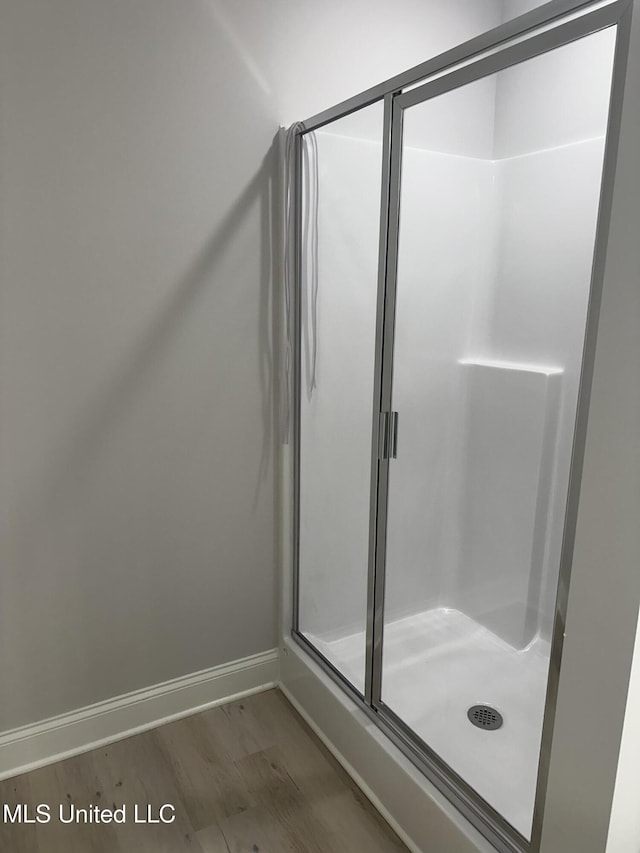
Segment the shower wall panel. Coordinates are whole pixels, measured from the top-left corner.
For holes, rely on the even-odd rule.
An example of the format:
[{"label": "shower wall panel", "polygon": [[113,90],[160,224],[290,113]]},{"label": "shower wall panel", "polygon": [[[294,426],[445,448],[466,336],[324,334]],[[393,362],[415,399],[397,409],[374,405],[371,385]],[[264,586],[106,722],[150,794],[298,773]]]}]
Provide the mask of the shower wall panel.
[{"label": "shower wall panel", "polygon": [[[438,606],[454,608],[476,617],[493,612],[489,622],[507,620],[498,633],[522,648],[539,628],[548,637],[553,615],[587,301],[602,159],[603,139],[599,138],[497,160],[456,156],[406,147],[403,160],[402,230],[403,250],[399,270],[405,286],[399,299],[411,302],[413,310],[397,310],[395,354],[408,368],[396,374],[394,388],[400,414],[399,442],[415,451],[394,461],[391,477],[398,485],[388,535],[389,554],[393,554],[394,573],[387,578],[385,609],[389,620]],[[479,569],[469,511],[470,473],[486,464],[487,442],[474,432],[484,430],[496,411],[490,394],[497,389],[490,384],[479,397],[460,370],[460,360],[509,362],[530,367],[519,372],[523,409],[515,404],[506,427],[517,440],[516,415],[524,410],[535,423],[535,442],[547,442],[545,464],[524,462],[524,481],[537,485],[528,495],[533,508],[542,498],[537,483],[546,491],[545,505],[550,516],[535,561],[536,569],[502,565],[489,574]],[[563,374],[555,387],[527,395],[527,376]],[[519,543],[526,554],[536,514]],[[516,537],[506,518],[496,536]],[[506,507],[514,497],[506,490],[499,501]],[[527,456],[527,439],[520,435],[522,453]],[[493,433],[497,438],[502,424],[496,420]]]},{"label": "shower wall panel", "polygon": [[552,368],[538,368],[509,363],[462,361],[466,413],[461,419],[464,424],[465,446],[463,509],[460,528],[461,538],[457,608],[516,648],[523,648],[533,640],[537,627],[538,606],[548,540],[549,496],[555,460],[559,394],[562,370]]},{"label": "shower wall panel", "polygon": [[400,413],[398,433],[400,451],[391,471],[391,486],[396,498],[390,505],[387,547],[393,558],[394,572],[387,577],[385,611],[389,620],[442,605],[450,606],[459,558],[460,542],[463,427],[458,414],[462,378],[457,359],[468,350],[471,331],[483,318],[494,267],[494,212],[488,207],[493,181],[491,161],[410,148],[404,151],[401,275],[406,286],[400,295],[396,319],[395,356],[406,368],[394,378],[394,393]]},{"label": "shower wall panel", "polygon": [[547,554],[538,606],[540,631],[549,639],[554,614],[575,415],[580,375],[593,245],[595,234],[604,142],[597,138],[497,161],[497,183],[500,195],[498,231],[501,235],[497,274],[491,308],[491,322],[483,351],[496,359],[508,359],[529,364],[560,367],[563,374],[558,420],[558,444],[550,502]]},{"label": "shower wall panel", "polygon": [[615,30],[607,29],[523,63],[511,67],[508,74],[499,74],[496,80],[494,137],[492,157],[498,160],[545,150],[602,136],[606,127],[611,77],[602,71],[611,67],[615,38]]},{"label": "shower wall panel", "polygon": [[[606,31],[516,67],[496,78],[493,147],[484,164],[491,174],[491,187],[484,200],[482,240],[487,240],[484,286],[473,287],[474,307],[462,359],[520,363],[536,369],[561,369],[563,379],[558,383],[556,448],[547,486],[549,518],[545,529],[544,558],[530,577],[525,637],[530,637],[532,626],[549,640],[553,621],[576,406],[581,365],[593,243],[595,235],[610,81],[598,71],[612,63],[613,31]],[[467,547],[473,536],[467,527],[468,516],[458,515],[459,528],[451,538],[457,556],[441,604],[477,614],[485,609],[472,590],[485,600],[489,585],[480,596],[481,586],[473,580],[473,559]],[[457,418],[458,464],[449,469],[456,483],[463,483],[471,463],[468,413],[471,402],[463,392]],[[509,600],[508,587],[515,577],[497,589],[496,612]],[[513,625],[505,629],[519,647],[522,638]],[[420,191],[403,183],[403,194],[416,195]],[[467,502],[469,483],[458,491]],[[477,404],[490,410],[489,398]],[[576,96],[588,89],[589,97]],[[403,228],[410,217],[404,214]]]},{"label": "shower wall panel", "polygon": [[547,551],[538,606],[538,627],[543,637],[549,639],[553,622],[569,472],[591,269],[609,99],[610,77],[601,70],[611,67],[615,35],[613,30],[606,30],[515,67],[497,77],[494,150],[498,219],[496,223],[497,245],[497,267],[486,338],[478,343],[478,352],[487,357],[563,368],[558,423],[558,443],[550,501]]}]

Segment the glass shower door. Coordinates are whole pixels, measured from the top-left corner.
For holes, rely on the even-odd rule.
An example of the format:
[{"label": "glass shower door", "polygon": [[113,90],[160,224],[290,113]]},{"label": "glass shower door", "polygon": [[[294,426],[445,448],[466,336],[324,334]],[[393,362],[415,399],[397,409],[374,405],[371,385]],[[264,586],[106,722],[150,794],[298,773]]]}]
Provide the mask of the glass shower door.
[{"label": "glass shower door", "polygon": [[384,367],[392,378],[391,410],[397,413],[396,458],[389,460],[384,553],[385,592],[378,708],[474,791],[527,840],[531,832],[569,476],[599,202],[611,79],[615,27],[489,73],[491,58],[461,71],[449,90],[441,80],[395,98],[394,133],[403,140],[394,162],[400,190],[394,238],[395,268],[392,272],[393,354]]},{"label": "glass shower door", "polygon": [[295,629],[340,677],[362,695],[365,691],[367,602],[370,529],[371,454],[370,441],[374,388],[382,145],[383,106],[379,102],[303,136],[302,235],[304,274],[300,308],[301,335],[298,386],[299,410],[299,524],[297,548],[298,599]]}]

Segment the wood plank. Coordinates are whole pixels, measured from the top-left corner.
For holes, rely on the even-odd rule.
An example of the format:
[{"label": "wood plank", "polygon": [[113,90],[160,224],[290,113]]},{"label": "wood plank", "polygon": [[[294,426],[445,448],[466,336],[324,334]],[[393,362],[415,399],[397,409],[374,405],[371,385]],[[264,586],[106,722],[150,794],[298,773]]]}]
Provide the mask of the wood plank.
[{"label": "wood plank", "polygon": [[254,754],[237,763],[247,788],[263,810],[274,818],[295,839],[301,853],[321,853],[329,849],[327,827],[315,816],[312,800],[304,794],[289,772],[285,761],[279,747],[272,747],[262,752]]},{"label": "wood plank", "polygon": [[363,850],[380,851],[407,851],[405,846],[342,767],[321,742],[280,691],[275,690],[252,697],[251,709],[264,729],[269,729],[278,745],[279,754],[289,776],[309,803],[313,806],[314,817],[324,826],[329,828],[329,837],[325,837],[326,849],[355,850],[360,845]]},{"label": "wood plank", "polygon": [[260,698],[277,691],[270,691],[254,695],[226,704],[220,708],[229,722],[229,730],[235,732],[237,738],[241,739],[243,754],[236,754],[236,760],[252,753],[263,750],[275,745],[278,741],[277,733],[262,718],[262,710],[264,705]]},{"label": "wood plank", "polygon": [[[402,853],[406,848],[279,691],[273,690],[195,715],[13,779],[0,782],[0,803],[37,805],[44,802],[53,808],[50,824],[0,824],[0,851],[10,853],[237,853]],[[126,824],[62,824],[57,820],[59,806],[85,808],[95,805],[107,808],[127,807]],[[153,818],[164,803],[175,806],[176,821],[170,824],[133,823],[134,805],[140,806],[139,819],[151,805]]]},{"label": "wood plank", "polygon": [[263,733],[252,711],[247,705],[245,700],[239,700],[233,703],[203,712],[200,716],[207,730],[208,736],[217,746],[219,754],[223,754],[227,759],[234,762],[272,745],[270,739],[265,740]]},{"label": "wood plank", "polygon": [[172,769],[183,802],[193,828],[197,831],[254,806],[255,802],[244,786],[242,778],[226,750],[220,746],[219,740],[211,736],[210,723],[202,719],[202,715],[196,715],[161,727],[152,733],[159,749]]},{"label": "wood plank", "polygon": [[[37,829],[35,824],[16,824],[0,822],[0,850],[5,851],[18,850],[22,853],[37,853]],[[36,801],[32,789],[32,784],[33,773],[6,780],[0,781],[0,805],[7,804],[11,807],[13,815],[16,806],[25,803],[31,807]]]},{"label": "wood plank", "polygon": [[[176,853],[182,851],[201,853],[184,801],[170,766],[159,749],[153,732],[148,732],[113,744],[89,754],[94,764],[97,786],[95,796],[100,795],[100,801],[109,807],[125,805],[127,809],[127,823],[117,825],[118,838],[123,851],[135,851],[139,853]],[[169,824],[134,823],[135,805],[139,807],[138,819],[147,819],[147,807],[151,808],[151,819],[158,819],[158,809],[165,804],[175,807],[175,821]]]},{"label": "wood plank", "polygon": [[[220,827],[216,824],[201,830],[196,833],[196,838],[201,849],[202,853],[229,853],[230,848]],[[248,812],[242,813],[247,814]]]},{"label": "wood plank", "polygon": [[[93,765],[89,753],[36,770],[28,775],[31,808],[35,809],[39,803],[50,806],[51,819],[49,823],[35,823],[36,847],[39,853],[102,853],[106,849],[119,851],[116,828],[109,824],[89,824],[79,823],[65,824],[60,821],[60,807],[63,811],[63,817],[67,817],[71,809],[86,808],[96,804],[95,792],[97,787]],[[16,845],[14,849],[22,851],[22,846]]]},{"label": "wood plank", "polygon": [[313,814],[328,829],[327,838],[327,850],[348,851],[367,853],[406,853],[406,846],[376,811],[363,794],[347,789],[341,793],[328,799],[320,799],[313,802]]},{"label": "wood plank", "polygon": [[[223,821],[221,827],[227,847],[221,848],[220,853],[284,853],[300,853],[305,849],[299,842],[275,816],[262,808],[258,807]],[[215,849],[211,853],[219,853]]]}]

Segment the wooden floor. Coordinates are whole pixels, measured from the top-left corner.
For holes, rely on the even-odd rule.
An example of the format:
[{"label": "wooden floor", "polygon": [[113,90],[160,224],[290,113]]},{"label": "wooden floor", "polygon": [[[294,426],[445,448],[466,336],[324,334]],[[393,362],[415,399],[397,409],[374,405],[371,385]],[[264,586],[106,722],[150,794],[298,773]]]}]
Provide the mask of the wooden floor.
[{"label": "wooden floor", "polygon": [[[272,690],[165,725],[145,733],[0,783],[0,803],[9,805],[12,815],[17,804],[27,803],[31,819],[37,804],[50,805],[51,819],[48,823],[16,824],[0,820],[0,852],[5,853],[264,853],[401,853],[407,849],[280,693]],[[61,823],[59,814],[68,819],[73,808],[119,808],[126,805],[126,823]],[[135,824],[133,807],[138,804],[138,818],[146,817],[149,804],[156,819],[163,803],[175,806],[175,822],[164,824]]]}]

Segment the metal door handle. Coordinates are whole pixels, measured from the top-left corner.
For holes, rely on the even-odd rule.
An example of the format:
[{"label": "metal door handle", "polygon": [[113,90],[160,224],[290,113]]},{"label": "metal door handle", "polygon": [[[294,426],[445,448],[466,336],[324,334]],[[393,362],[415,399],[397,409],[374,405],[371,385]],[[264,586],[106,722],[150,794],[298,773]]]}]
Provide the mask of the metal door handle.
[{"label": "metal door handle", "polygon": [[391,412],[389,420],[389,458],[397,458],[398,428],[398,412]]},{"label": "metal door handle", "polygon": [[381,412],[379,423],[379,460],[397,458],[398,412]]}]

